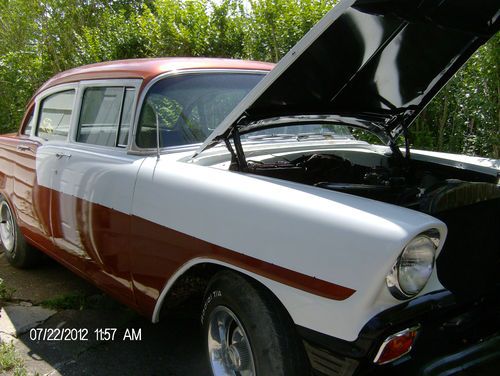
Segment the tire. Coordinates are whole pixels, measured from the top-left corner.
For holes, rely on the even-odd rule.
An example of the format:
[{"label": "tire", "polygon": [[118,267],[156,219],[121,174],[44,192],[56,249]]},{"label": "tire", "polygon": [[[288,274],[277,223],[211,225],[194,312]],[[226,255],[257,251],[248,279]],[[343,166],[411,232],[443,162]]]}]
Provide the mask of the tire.
[{"label": "tire", "polygon": [[216,274],[209,283],[205,293],[204,301],[201,318],[207,349],[208,360],[214,376],[238,375],[245,376],[306,376],[311,374],[303,345],[295,331],[294,324],[282,305],[270,292],[255,281],[233,271],[223,271]]},{"label": "tire", "polygon": [[29,268],[35,266],[41,260],[41,253],[27,243],[16,222],[14,214],[4,197],[0,197],[0,248],[4,253],[8,262],[13,266],[17,268]]}]

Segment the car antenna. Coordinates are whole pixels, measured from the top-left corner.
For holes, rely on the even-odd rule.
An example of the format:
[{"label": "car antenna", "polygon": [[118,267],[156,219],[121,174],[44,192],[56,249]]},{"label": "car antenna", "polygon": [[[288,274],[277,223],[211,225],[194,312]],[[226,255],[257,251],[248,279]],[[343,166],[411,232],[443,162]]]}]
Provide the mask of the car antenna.
[{"label": "car antenna", "polygon": [[156,145],[157,157],[157,161],[159,161],[160,157],[160,139],[159,122],[159,118],[158,113],[159,112],[155,111],[156,125]]}]

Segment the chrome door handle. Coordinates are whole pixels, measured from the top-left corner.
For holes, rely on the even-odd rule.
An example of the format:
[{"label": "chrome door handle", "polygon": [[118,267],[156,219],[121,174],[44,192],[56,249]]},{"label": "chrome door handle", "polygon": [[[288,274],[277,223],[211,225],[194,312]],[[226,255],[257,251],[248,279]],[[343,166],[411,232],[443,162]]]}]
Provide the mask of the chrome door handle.
[{"label": "chrome door handle", "polygon": [[64,153],[60,152],[61,153],[56,153],[55,156],[59,159],[64,158],[62,157],[70,158],[71,156],[71,154]]},{"label": "chrome door handle", "polygon": [[32,151],[31,147],[29,145],[21,144],[16,146],[17,150],[22,151]]}]

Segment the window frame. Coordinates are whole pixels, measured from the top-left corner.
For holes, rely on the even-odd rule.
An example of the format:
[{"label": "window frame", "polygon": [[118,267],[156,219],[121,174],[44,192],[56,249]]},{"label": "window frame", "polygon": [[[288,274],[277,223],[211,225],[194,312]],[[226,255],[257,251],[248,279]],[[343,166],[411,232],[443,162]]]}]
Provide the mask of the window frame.
[{"label": "window frame", "polygon": [[[35,128],[37,124],[35,116],[36,104],[33,102],[27,109],[23,118],[21,122],[21,125],[19,129],[19,135],[22,136],[27,137],[31,137]],[[29,132],[25,132],[27,127],[30,122],[33,122],[32,126]]]},{"label": "window frame", "polygon": [[[146,96],[155,83],[161,80],[179,76],[201,74],[260,74],[264,77],[269,71],[265,70],[249,69],[186,69],[186,70],[163,73],[150,80],[141,92],[135,111],[135,116],[133,124],[133,132],[129,141],[129,154],[140,155],[155,155],[157,152],[157,148],[143,148],[138,146],[136,142],[137,134],[140,112],[144,104]],[[203,143],[192,144],[173,146],[167,146],[160,149],[160,153],[167,154],[172,152],[187,151],[194,150]]]},{"label": "window frame", "polygon": [[[48,89],[44,91],[37,96],[35,100],[35,106],[34,115],[35,123],[33,128],[32,126],[31,137],[41,143],[52,142],[67,142],[70,135],[73,127],[74,127],[75,113],[76,107],[75,109],[76,100],[78,96],[78,83],[73,83],[69,84],[64,84],[55,86]],[[38,131],[40,123],[41,107],[43,101],[47,98],[51,96],[63,92],[71,90],[75,91],[73,100],[71,117],[70,118],[68,134],[65,140],[48,140],[42,137],[38,136]]]},{"label": "window frame", "polygon": [[[80,146],[102,149],[125,150],[128,152],[131,144],[131,136],[134,130],[137,112],[137,100],[142,81],[141,79],[103,79],[101,80],[86,80],[80,81],[78,93],[76,101],[73,126],[70,129],[69,143]],[[95,88],[97,87],[107,87],[132,88],[135,90],[131,111],[130,127],[128,141],[127,145],[121,146],[114,146],[100,145],[76,141],[79,129],[79,125],[85,90],[88,88]],[[120,111],[120,122],[123,115],[123,102]]]}]

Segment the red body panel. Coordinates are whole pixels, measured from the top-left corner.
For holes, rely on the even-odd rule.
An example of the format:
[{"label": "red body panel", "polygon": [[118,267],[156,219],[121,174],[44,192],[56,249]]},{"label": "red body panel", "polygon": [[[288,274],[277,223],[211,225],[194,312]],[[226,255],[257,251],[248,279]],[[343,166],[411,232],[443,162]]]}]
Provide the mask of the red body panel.
[{"label": "red body panel", "polygon": [[[39,187],[36,183],[36,153],[39,143],[24,136],[6,135],[0,138],[0,190],[14,209],[18,223],[24,234],[33,242],[45,248],[50,245],[50,229],[49,225],[50,201],[50,196]],[[30,148],[27,150],[19,150],[18,146]]]},{"label": "red body panel", "polygon": [[38,89],[34,97],[39,93],[51,87],[62,84],[84,80],[111,79],[143,79],[143,88],[150,80],[163,73],[194,69],[219,69],[252,70],[270,71],[276,64],[230,59],[200,58],[188,58],[176,57],[174,58],[165,58],[133,59],[98,63],[76,68],[57,74]]}]

